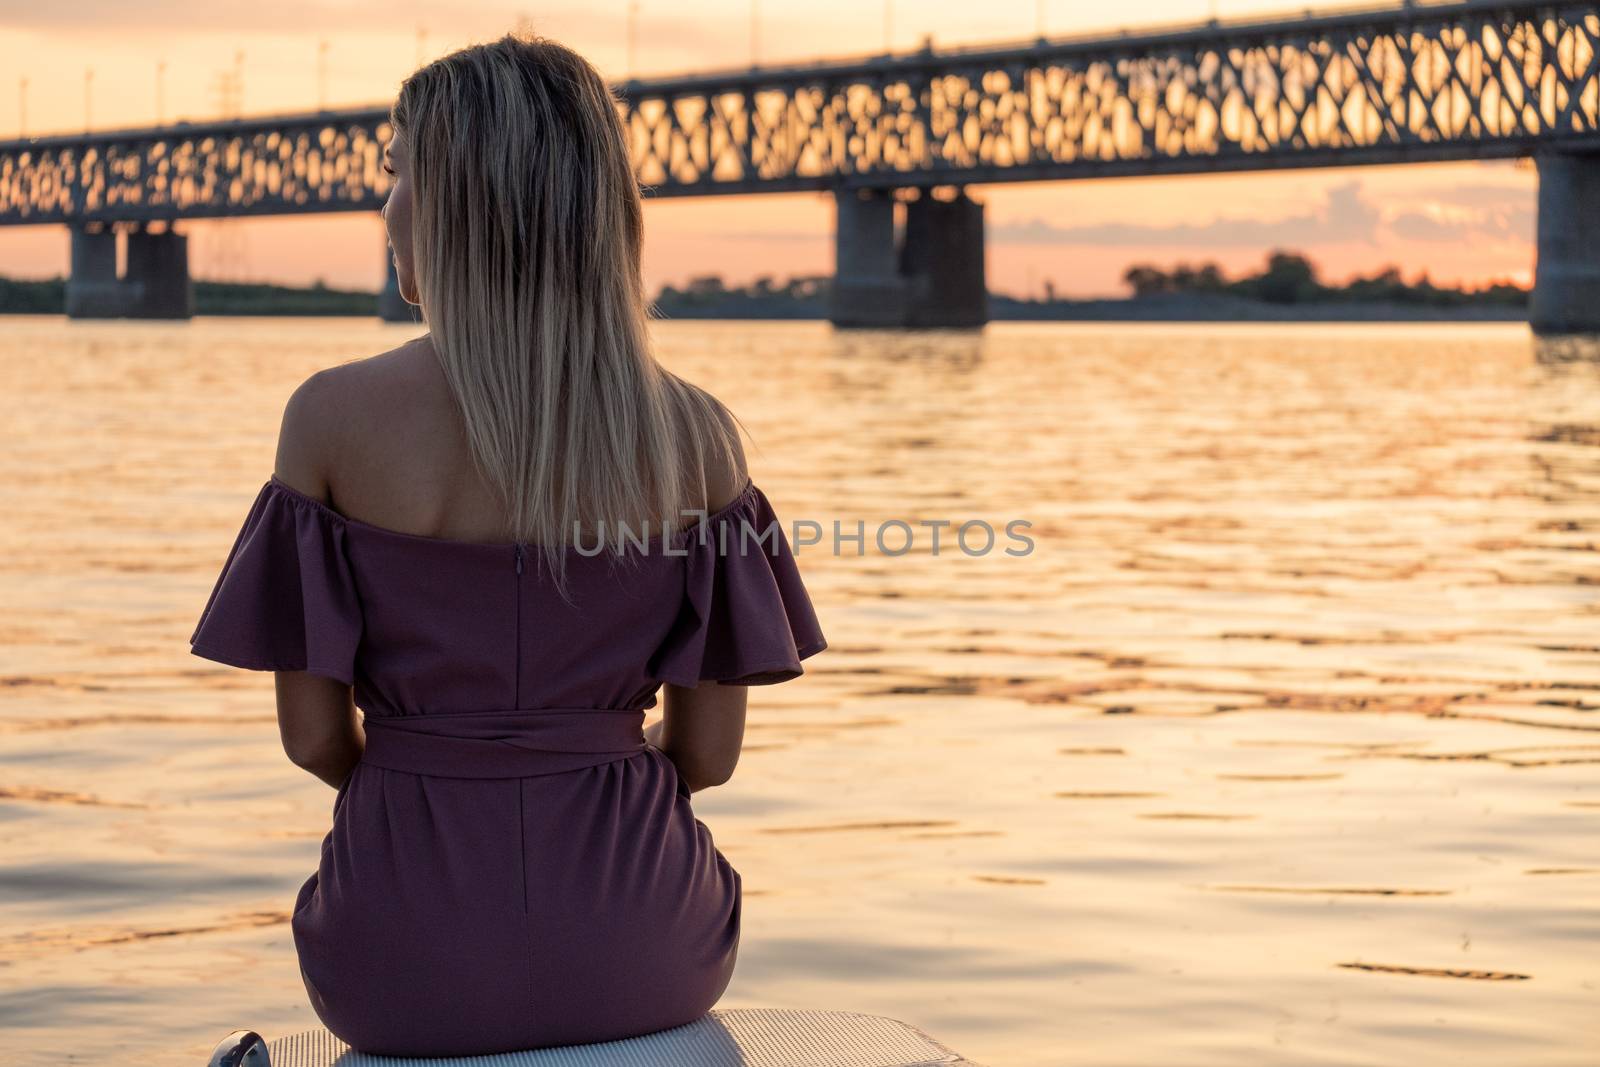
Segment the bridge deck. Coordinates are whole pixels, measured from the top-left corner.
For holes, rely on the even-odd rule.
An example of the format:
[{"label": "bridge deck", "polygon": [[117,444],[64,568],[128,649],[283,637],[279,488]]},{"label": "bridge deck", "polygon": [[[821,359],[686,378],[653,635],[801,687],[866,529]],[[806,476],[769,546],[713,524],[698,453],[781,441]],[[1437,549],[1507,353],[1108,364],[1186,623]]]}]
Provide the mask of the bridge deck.
[{"label": "bridge deck", "polygon": [[[649,196],[724,195],[860,186],[919,186],[1520,156],[1544,150],[1600,151],[1600,4],[1527,0],[1465,0],[1455,3],[1163,29],[1141,33],[902,54],[628,82],[616,87],[639,181]],[[389,133],[387,108],[378,107],[0,142],[0,226],[378,210],[389,191],[380,156]]]}]

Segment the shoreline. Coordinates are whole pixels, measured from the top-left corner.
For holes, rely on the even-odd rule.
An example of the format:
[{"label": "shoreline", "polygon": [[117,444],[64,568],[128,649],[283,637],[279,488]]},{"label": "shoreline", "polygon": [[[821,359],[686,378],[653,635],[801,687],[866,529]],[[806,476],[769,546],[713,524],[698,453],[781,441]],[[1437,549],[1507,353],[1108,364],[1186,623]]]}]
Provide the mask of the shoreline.
[{"label": "shoreline", "polygon": [[[1177,293],[1127,298],[1037,301],[990,293],[988,321],[1077,322],[1527,322],[1527,305],[1459,297],[1460,303],[1357,300],[1321,300],[1277,303],[1222,294],[1204,295]],[[378,293],[357,290],[196,281],[194,317],[231,316],[298,317],[377,317]],[[649,305],[654,320],[793,321],[824,321],[828,319],[826,295],[815,292],[802,297],[725,293],[689,296],[669,288]],[[0,314],[65,315],[63,279],[24,282],[0,278]]]}]

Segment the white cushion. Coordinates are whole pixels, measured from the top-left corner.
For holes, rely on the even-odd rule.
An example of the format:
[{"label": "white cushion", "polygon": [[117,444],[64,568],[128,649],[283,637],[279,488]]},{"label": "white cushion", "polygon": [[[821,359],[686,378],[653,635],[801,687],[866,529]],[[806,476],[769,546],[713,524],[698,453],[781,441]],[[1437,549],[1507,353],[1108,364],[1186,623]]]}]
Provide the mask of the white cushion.
[{"label": "white cushion", "polygon": [[759,1009],[713,1009],[705,1016],[685,1026],[622,1040],[465,1057],[405,1058],[359,1054],[324,1029],[311,1030],[267,1043],[271,1067],[371,1067],[934,1067],[978,1067],[914,1027],[891,1018],[842,1011]]}]

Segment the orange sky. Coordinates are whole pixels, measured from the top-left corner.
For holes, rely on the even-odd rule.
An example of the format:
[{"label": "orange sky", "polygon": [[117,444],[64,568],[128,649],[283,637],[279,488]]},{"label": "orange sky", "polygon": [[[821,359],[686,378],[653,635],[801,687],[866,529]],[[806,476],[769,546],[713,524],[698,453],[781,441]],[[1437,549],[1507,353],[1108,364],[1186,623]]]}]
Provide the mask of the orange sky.
[{"label": "orange sky", "polygon": [[[277,0],[270,4],[229,0],[79,0],[61,5],[0,2],[0,96],[0,137],[16,136],[22,119],[19,78],[27,78],[27,133],[68,132],[219,115],[221,79],[242,51],[242,110],[254,113],[385,103],[418,59],[509,31],[521,20],[583,52],[610,79],[734,66],[752,58],[751,2],[639,0],[634,68],[629,68],[626,0],[553,7],[465,0],[447,5],[400,0]],[[989,287],[996,292],[1038,295],[1047,279],[1069,295],[1117,294],[1129,263],[1215,260],[1231,273],[1255,268],[1275,246],[1306,251],[1333,281],[1396,263],[1409,277],[1426,270],[1436,282],[1531,281],[1536,176],[1527,164],[1497,162],[1314,170],[1204,177],[1118,179],[969,187],[986,206]],[[832,271],[832,197],[809,194],[647,201],[645,268],[651,288],[717,272],[730,282]],[[1010,0],[924,0],[883,5],[832,0],[784,5],[760,2],[756,57],[768,63],[882,51],[887,36],[897,50],[915,47],[930,33],[936,46],[1014,40],[1037,34],[1041,12],[1050,35],[1089,32],[1109,26],[1089,5]],[[374,287],[381,279],[384,251],[381,223],[375,214],[188,223],[194,276]],[[35,278],[66,272],[68,236],[62,227],[0,228],[0,274]],[[1277,12],[1286,5],[1235,0],[1146,0],[1123,8],[1129,25]],[[326,41],[325,89],[317,58]],[[158,101],[157,63],[166,65]]]}]

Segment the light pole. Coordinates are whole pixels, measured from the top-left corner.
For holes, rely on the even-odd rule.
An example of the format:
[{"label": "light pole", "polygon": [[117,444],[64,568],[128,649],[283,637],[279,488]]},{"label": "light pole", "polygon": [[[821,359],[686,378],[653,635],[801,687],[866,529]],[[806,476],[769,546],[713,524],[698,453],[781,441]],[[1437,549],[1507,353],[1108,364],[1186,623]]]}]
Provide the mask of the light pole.
[{"label": "light pole", "polygon": [[85,129],[85,133],[90,132],[92,124],[92,110],[91,106],[92,94],[93,68],[86,68],[84,83]]},{"label": "light pole", "polygon": [[639,6],[638,0],[630,0],[627,11],[626,66],[626,76],[631,79],[636,76],[636,35]]},{"label": "light pole", "polygon": [[156,107],[157,119],[156,126],[164,125],[164,74],[166,66],[166,61],[162,60],[157,62],[156,71]]},{"label": "light pole", "polygon": [[327,83],[328,79],[327,58],[330,43],[324,38],[318,44],[317,74],[318,82],[318,111],[327,110]]}]

